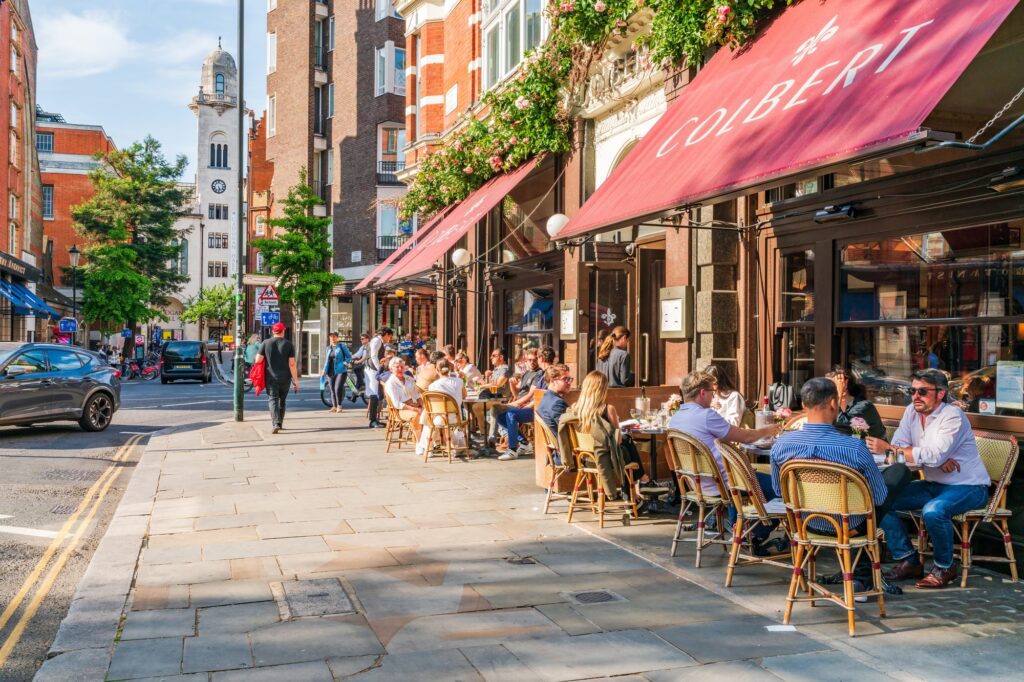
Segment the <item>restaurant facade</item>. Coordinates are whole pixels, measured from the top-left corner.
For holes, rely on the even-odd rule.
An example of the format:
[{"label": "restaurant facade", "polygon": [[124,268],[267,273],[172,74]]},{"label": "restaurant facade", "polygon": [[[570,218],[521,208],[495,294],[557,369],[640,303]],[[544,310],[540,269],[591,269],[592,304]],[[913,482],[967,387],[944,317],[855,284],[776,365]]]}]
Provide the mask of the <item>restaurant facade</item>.
[{"label": "restaurant facade", "polygon": [[840,365],[854,372],[885,419],[897,419],[909,402],[910,373],[931,366],[945,371],[976,430],[1024,434],[1024,132],[1020,83],[1004,66],[1024,62],[1024,12],[1015,0],[968,4],[944,0],[858,4],[830,1],[797,3],[779,13],[745,50],[719,50],[701,69],[652,70],[632,38],[649,29],[649,17],[640,13],[592,70],[572,153],[538,159],[494,179],[425,227],[432,228],[365,284],[385,293],[403,287],[433,292],[437,302],[437,341],[453,343],[481,362],[493,346],[513,356],[522,348],[550,343],[580,377],[593,367],[595,340],[619,323],[628,327],[637,385],[613,399],[629,401],[643,385],[652,397],[674,392],[684,374],[715,362],[731,371],[750,407],[766,395],[797,395],[804,380]]}]

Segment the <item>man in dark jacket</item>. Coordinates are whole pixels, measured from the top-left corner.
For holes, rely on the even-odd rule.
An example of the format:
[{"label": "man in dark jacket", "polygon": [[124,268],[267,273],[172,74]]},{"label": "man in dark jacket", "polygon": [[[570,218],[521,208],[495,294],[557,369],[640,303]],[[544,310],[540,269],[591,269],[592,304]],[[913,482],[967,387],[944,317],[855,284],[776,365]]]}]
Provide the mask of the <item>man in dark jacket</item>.
[{"label": "man in dark jacket", "polygon": [[284,324],[278,322],[272,326],[272,337],[264,341],[256,357],[256,363],[265,362],[266,385],[273,429],[271,433],[278,433],[283,427],[289,383],[293,386],[296,393],[299,387],[294,345],[284,337],[286,328]]}]

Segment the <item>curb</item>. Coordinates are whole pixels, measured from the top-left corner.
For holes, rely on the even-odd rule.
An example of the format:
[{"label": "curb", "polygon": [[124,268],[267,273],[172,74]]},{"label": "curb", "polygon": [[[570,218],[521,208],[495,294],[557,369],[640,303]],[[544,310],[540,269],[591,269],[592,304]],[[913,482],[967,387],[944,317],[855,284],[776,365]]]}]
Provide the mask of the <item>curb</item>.
[{"label": "curb", "polygon": [[153,446],[155,441],[179,431],[187,430],[188,426],[176,426],[150,433],[148,441],[108,527],[88,565],[75,593],[68,612],[62,620],[46,659],[33,679],[42,682],[76,679],[104,680],[113,654],[113,647],[133,585],[137,565],[155,501],[162,463]]}]

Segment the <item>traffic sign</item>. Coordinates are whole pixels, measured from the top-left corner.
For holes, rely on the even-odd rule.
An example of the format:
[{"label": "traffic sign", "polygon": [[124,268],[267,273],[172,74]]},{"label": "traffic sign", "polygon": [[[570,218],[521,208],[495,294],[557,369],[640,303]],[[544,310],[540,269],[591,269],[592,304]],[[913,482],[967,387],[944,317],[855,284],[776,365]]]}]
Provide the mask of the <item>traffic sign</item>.
[{"label": "traffic sign", "polygon": [[132,330],[130,329],[122,329],[121,332],[121,337],[126,338],[131,338],[133,334]]},{"label": "traffic sign", "polygon": [[265,305],[279,302],[279,296],[273,285],[268,285],[260,291],[257,297],[257,303],[261,305]]},{"label": "traffic sign", "polygon": [[72,318],[63,318],[59,320],[59,331],[63,334],[76,333],[78,330],[78,324],[76,319]]},{"label": "traffic sign", "polygon": [[142,335],[136,335],[135,340],[136,345],[144,345],[145,343],[145,337]]},{"label": "traffic sign", "polygon": [[233,335],[223,335],[221,338],[221,342],[225,344],[229,344],[234,342],[234,338]]},{"label": "traffic sign", "polygon": [[261,315],[261,325],[265,327],[267,326],[271,326],[279,322],[280,322],[280,312],[262,312]]}]

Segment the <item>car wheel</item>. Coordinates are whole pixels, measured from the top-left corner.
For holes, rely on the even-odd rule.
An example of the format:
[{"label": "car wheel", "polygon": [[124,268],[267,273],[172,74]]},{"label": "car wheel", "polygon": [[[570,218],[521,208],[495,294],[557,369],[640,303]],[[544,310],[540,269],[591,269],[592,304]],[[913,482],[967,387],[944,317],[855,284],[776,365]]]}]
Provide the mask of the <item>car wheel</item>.
[{"label": "car wheel", "polygon": [[79,421],[80,426],[84,431],[96,432],[105,430],[111,422],[114,412],[114,406],[111,398],[105,391],[95,394],[89,398],[84,407],[82,416]]},{"label": "car wheel", "polygon": [[161,378],[161,383],[165,385],[169,383],[169,379],[162,377]]}]

